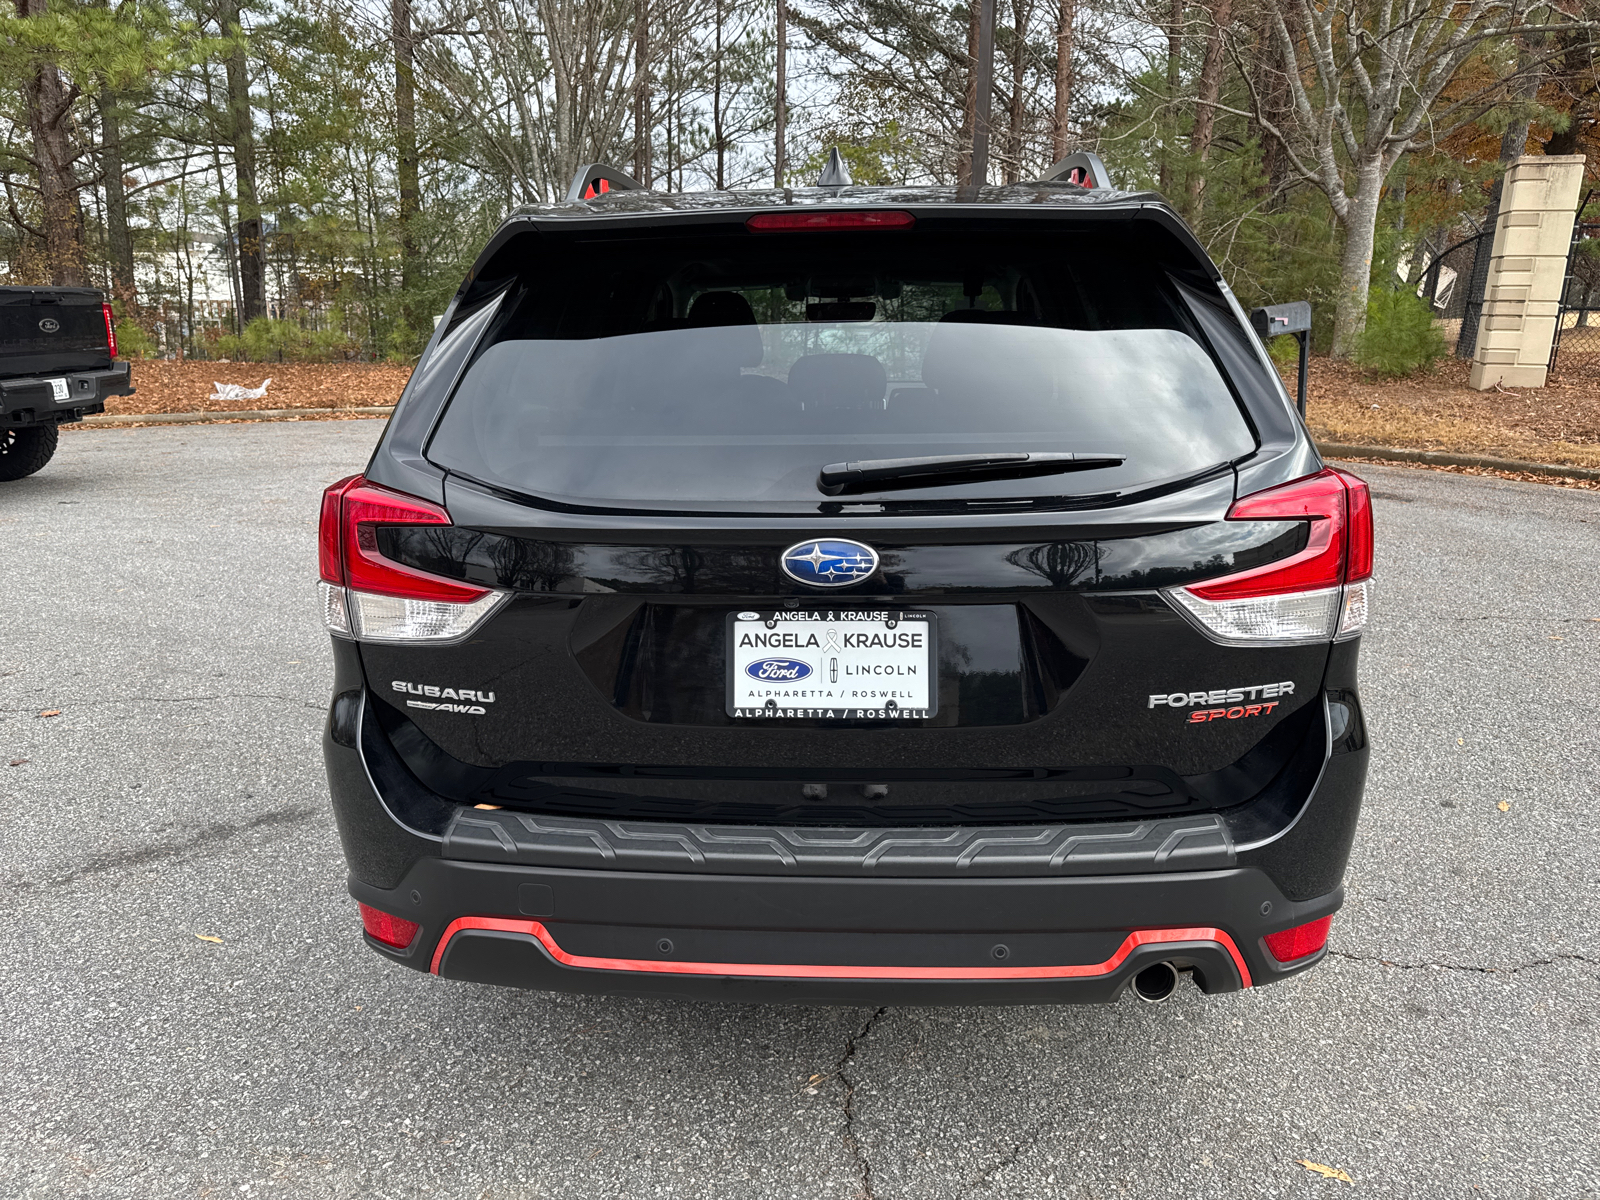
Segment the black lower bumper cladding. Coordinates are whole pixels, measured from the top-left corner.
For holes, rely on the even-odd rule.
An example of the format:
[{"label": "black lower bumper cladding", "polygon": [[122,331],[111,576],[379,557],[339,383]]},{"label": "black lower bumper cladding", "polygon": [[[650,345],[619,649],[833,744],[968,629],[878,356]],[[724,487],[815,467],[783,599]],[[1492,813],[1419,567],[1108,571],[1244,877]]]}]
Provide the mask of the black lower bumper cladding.
[{"label": "black lower bumper cladding", "polygon": [[367,936],[368,947],[399,964],[454,980],[561,992],[818,1004],[986,1004],[1110,1002],[1144,969],[1166,961],[1211,993],[1233,992],[1288,978],[1322,961],[1324,949],[1284,965],[1267,950],[1265,938],[1337,912],[1368,756],[1351,697],[1328,692],[1329,727],[1251,803],[1213,814],[1045,827],[832,830],[588,819],[466,807],[439,796],[409,772],[364,713],[354,658],[335,651],[342,678],[323,741],[336,815],[357,901],[417,926],[409,944],[399,949]]},{"label": "black lower bumper cladding", "polygon": [[1338,909],[1343,892],[1300,903],[1285,899],[1259,869],[1047,879],[846,879],[547,869],[424,858],[392,891],[351,882],[350,891],[360,902],[418,923],[419,933],[403,951],[368,938],[373,949],[410,967],[454,980],[565,992],[794,1003],[865,1004],[1092,1003],[1114,1001],[1141,970],[1162,961],[1189,971],[1207,993],[1231,992],[1279,979],[1315,964],[1320,954],[1283,967],[1261,945],[1266,933],[1314,920]]}]

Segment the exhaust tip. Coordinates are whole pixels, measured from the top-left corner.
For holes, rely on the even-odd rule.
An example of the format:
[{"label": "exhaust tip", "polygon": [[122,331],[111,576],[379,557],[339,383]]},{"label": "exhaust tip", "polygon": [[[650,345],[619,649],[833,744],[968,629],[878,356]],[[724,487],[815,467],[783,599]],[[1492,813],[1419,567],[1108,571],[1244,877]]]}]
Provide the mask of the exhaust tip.
[{"label": "exhaust tip", "polygon": [[1133,988],[1139,999],[1147,1003],[1158,1004],[1166,1001],[1174,994],[1178,983],[1178,972],[1170,962],[1162,961],[1142,970],[1134,977]]}]

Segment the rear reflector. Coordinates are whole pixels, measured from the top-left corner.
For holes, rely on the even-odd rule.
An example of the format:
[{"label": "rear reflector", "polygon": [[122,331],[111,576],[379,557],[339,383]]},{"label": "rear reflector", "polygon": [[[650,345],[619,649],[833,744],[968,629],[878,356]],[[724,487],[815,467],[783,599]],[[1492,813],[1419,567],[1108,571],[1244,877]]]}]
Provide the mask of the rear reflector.
[{"label": "rear reflector", "polygon": [[1332,918],[1328,916],[1299,926],[1267,935],[1264,940],[1269,951],[1279,963],[1288,963],[1300,960],[1320,951],[1326,943]]},{"label": "rear reflector", "polygon": [[912,213],[901,211],[818,211],[814,210],[756,215],[748,219],[745,226],[755,232],[844,230],[853,229],[906,229],[916,224]]},{"label": "rear reflector", "polygon": [[1169,600],[1213,640],[1230,645],[1302,644],[1356,636],[1367,620],[1373,543],[1370,498],[1365,482],[1340,470],[1326,470],[1237,500],[1230,508],[1227,520],[1302,521],[1308,523],[1306,546],[1286,559],[1165,593]]},{"label": "rear reflector", "polygon": [[396,949],[404,949],[410,945],[420,927],[418,923],[404,919],[371,907],[363,903],[358,904],[365,932],[377,941]]},{"label": "rear reflector", "polygon": [[378,532],[379,526],[450,525],[448,512],[428,502],[369,483],[354,475],[329,487],[324,493],[319,531],[319,568],[321,576],[321,604],[325,623],[331,633],[374,642],[448,642],[463,638],[508,598],[509,593],[454,581],[409,568],[380,554]]}]

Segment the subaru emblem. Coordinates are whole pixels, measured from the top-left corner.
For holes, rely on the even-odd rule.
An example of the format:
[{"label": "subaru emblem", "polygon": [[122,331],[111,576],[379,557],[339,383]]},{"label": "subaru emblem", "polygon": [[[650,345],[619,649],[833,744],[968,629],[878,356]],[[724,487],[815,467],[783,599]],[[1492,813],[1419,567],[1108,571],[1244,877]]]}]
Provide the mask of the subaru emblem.
[{"label": "subaru emblem", "polygon": [[798,582],[817,587],[842,587],[865,580],[875,572],[879,563],[879,555],[871,548],[855,541],[819,539],[799,543],[785,550],[780,560],[784,573]]}]

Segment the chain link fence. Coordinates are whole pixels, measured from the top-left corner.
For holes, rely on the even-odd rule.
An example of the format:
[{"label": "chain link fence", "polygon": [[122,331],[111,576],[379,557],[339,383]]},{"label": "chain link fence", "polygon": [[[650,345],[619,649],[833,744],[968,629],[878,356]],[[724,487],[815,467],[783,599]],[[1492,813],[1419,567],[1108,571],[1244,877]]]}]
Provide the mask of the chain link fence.
[{"label": "chain link fence", "polygon": [[[1464,238],[1431,256],[1421,278],[1418,294],[1429,302],[1434,311],[1436,321],[1451,353],[1463,357],[1470,357],[1483,302],[1484,278],[1480,278],[1480,259],[1486,261],[1493,229]],[[1463,340],[1463,329],[1470,330]]]},{"label": "chain link fence", "polygon": [[1550,365],[1552,376],[1570,377],[1575,375],[1600,377],[1600,218],[1584,218],[1596,193],[1592,188],[1585,196],[1574,224]]}]

